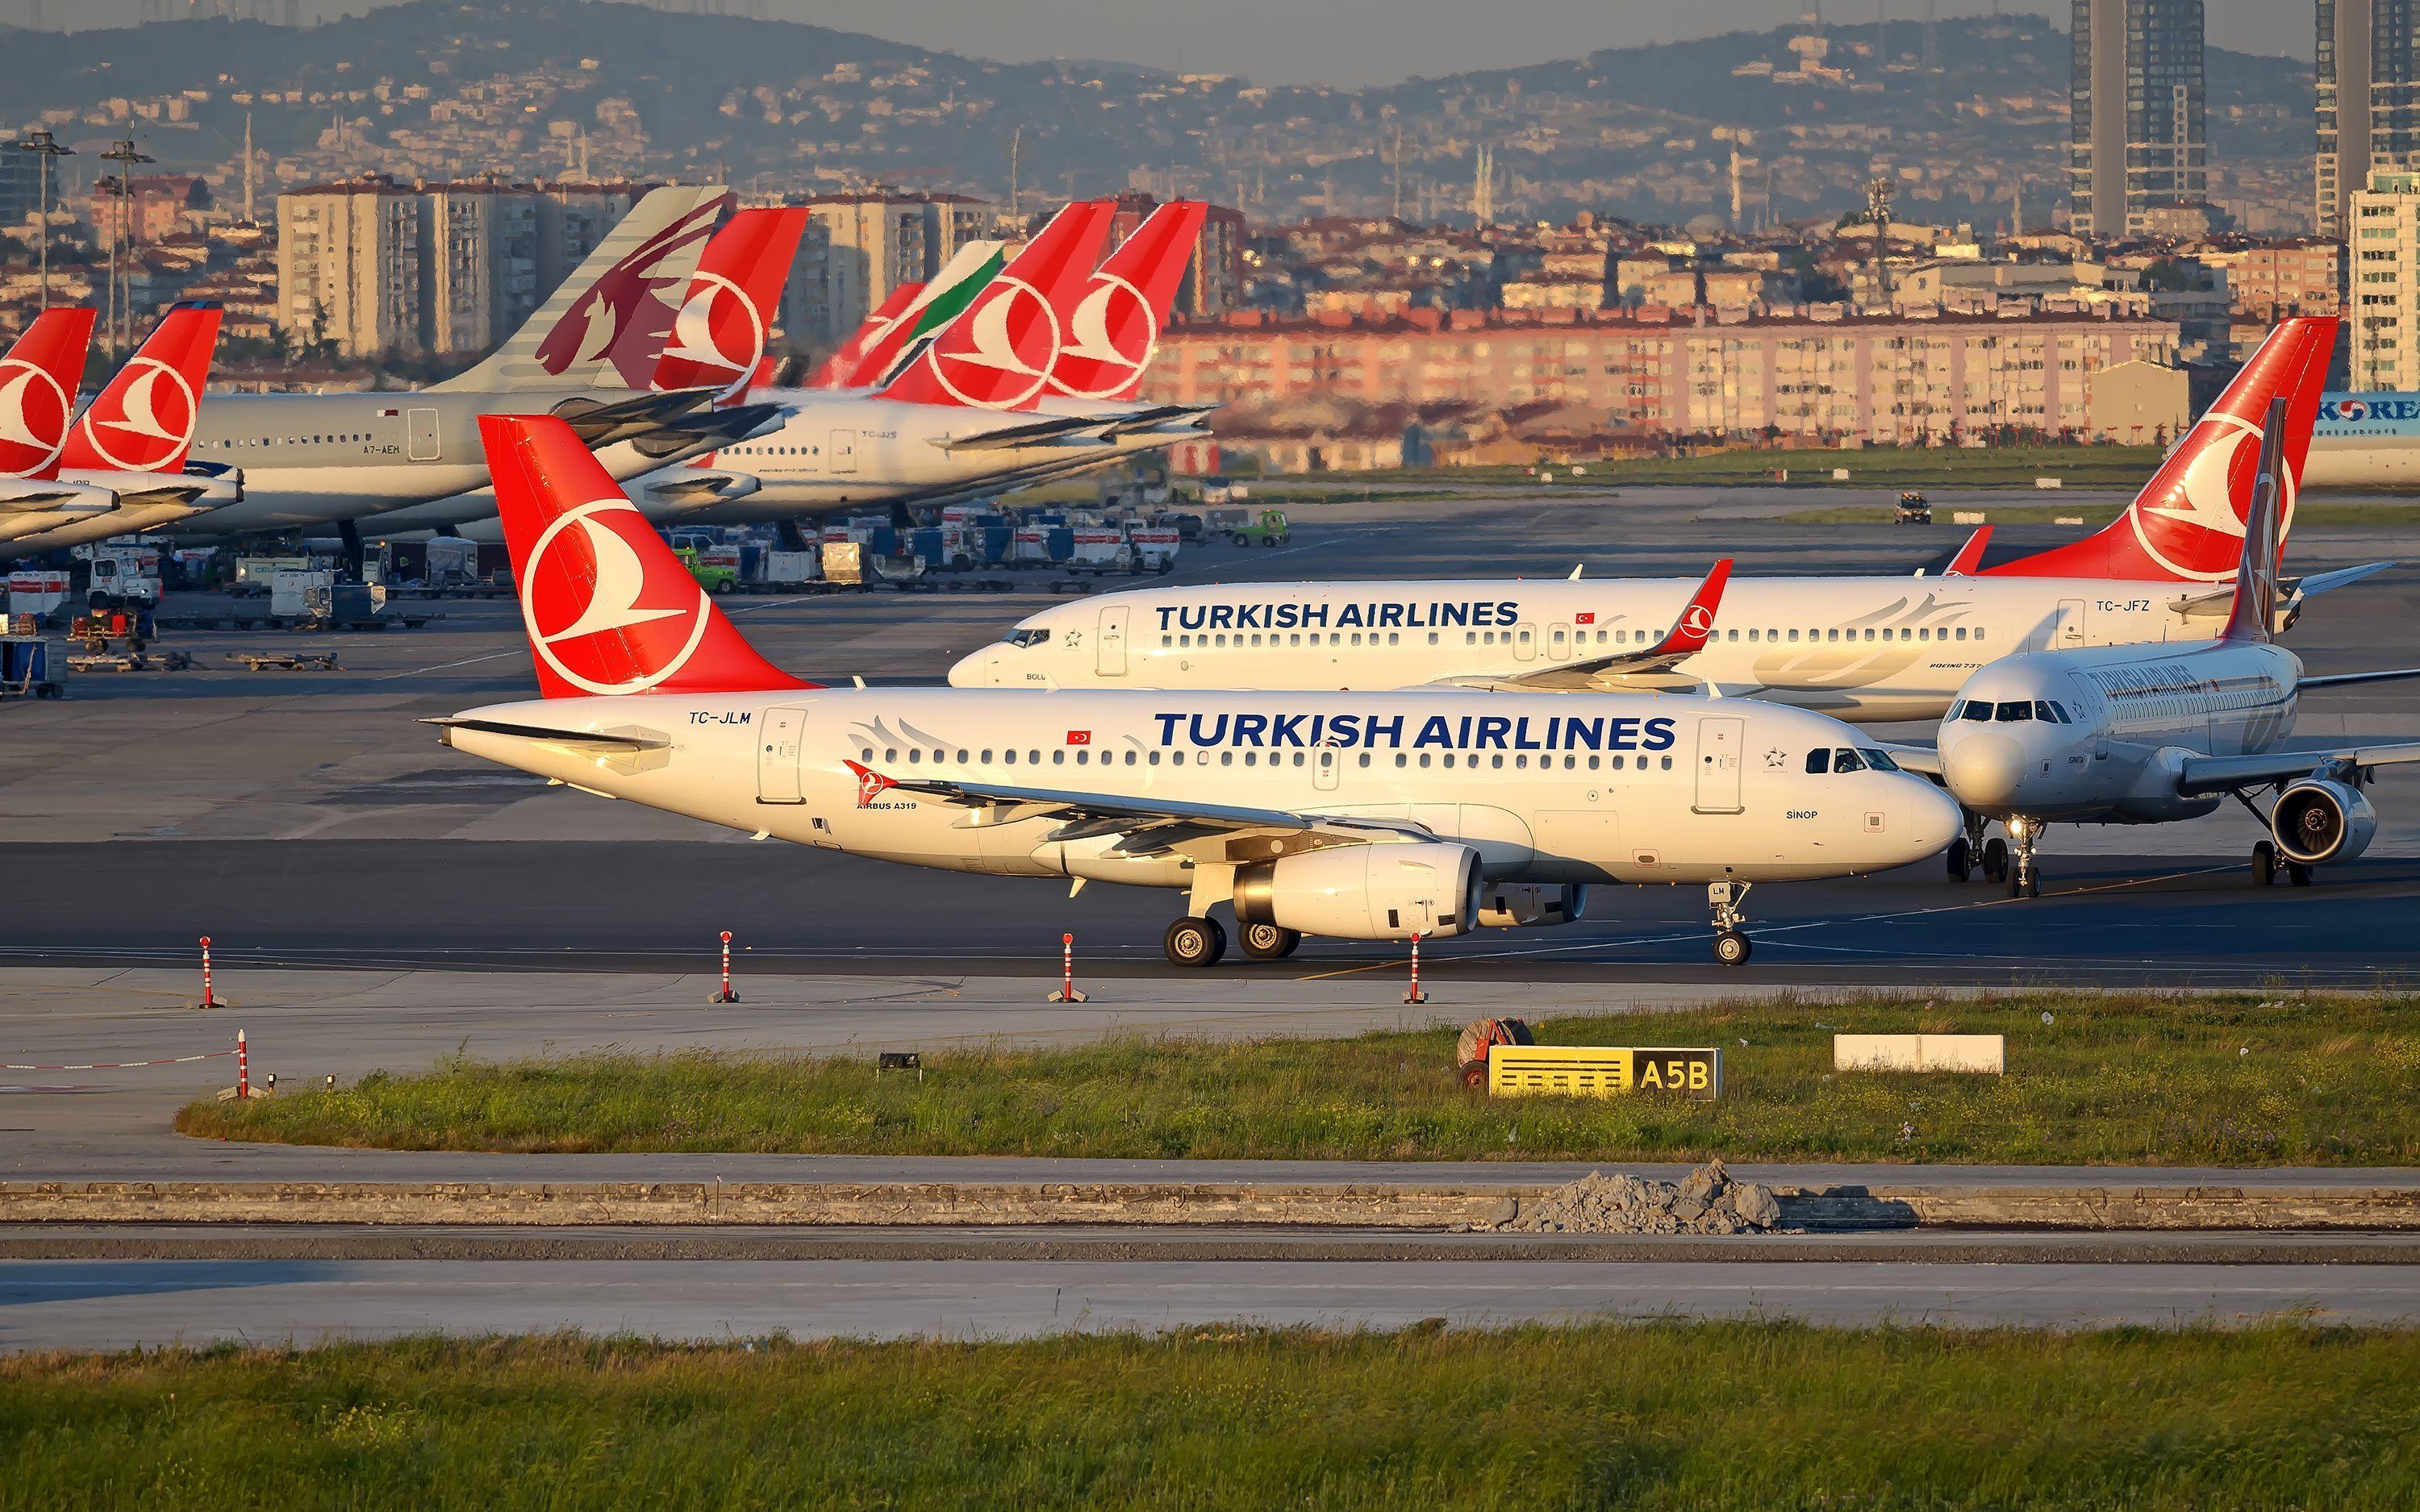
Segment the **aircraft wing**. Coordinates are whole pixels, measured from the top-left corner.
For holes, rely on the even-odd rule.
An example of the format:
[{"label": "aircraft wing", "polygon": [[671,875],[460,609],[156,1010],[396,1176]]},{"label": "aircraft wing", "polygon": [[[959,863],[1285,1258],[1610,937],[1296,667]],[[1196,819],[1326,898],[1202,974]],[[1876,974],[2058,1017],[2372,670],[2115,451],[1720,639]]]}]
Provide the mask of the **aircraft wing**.
[{"label": "aircraft wing", "polygon": [[1884,743],[1879,747],[1902,769],[1938,779],[1942,775],[1942,764],[1939,750],[1934,747],[1913,746],[1897,743]]},{"label": "aircraft wing", "polygon": [[1712,637],[1720,602],[1733,564],[1731,558],[1718,560],[1664,637],[1653,646],[1606,656],[1561,663],[1526,672],[1486,679],[1483,686],[1505,690],[1575,691],[1613,689],[1624,680],[1669,674],[1677,664],[1701,650]]},{"label": "aircraft wing", "polygon": [[2348,775],[2364,768],[2420,762],[2420,742],[2361,746],[2324,747],[2233,757],[2188,757],[2184,762],[2179,786],[2180,795],[2187,796],[2254,787],[2316,775]]},{"label": "aircraft wing", "polygon": [[963,437],[936,438],[931,443],[949,453],[1010,449],[1069,439],[1098,442],[1098,432],[1112,422],[1100,417],[1074,416],[1054,416],[1018,425],[1013,425]]},{"label": "aircraft wing", "polygon": [[[2350,584],[2398,565],[2394,562],[2379,562],[2307,576],[2287,586],[2281,604],[2281,617],[2289,626],[2306,598]],[[2180,595],[2169,601],[2170,610],[2183,616],[2213,617],[2226,615],[2232,607],[2235,588],[2231,585],[2197,594]]]},{"label": "aircraft wing", "polygon": [[554,407],[552,413],[566,422],[591,450],[634,438],[675,422],[711,402],[721,391],[710,388],[640,392],[613,400],[597,400],[582,396],[566,399]]},{"label": "aircraft wing", "polygon": [[1114,834],[1124,837],[1113,849],[1125,855],[1149,856],[1175,853],[1219,864],[1242,859],[1230,852],[1232,842],[1247,837],[1314,837],[1317,846],[1435,840],[1433,832],[1406,821],[1311,814],[1275,809],[1179,802],[1076,791],[887,776],[853,761],[846,764],[859,779],[861,806],[894,789],[972,810],[960,827],[975,828],[1050,816],[1063,822],[1047,839],[1063,842]]},{"label": "aircraft wing", "polygon": [[2352,686],[2377,682],[2405,680],[2420,677],[2420,669],[2383,670],[2301,678],[2297,685],[2297,692],[2319,688]]},{"label": "aircraft wing", "polygon": [[62,489],[60,490],[15,494],[0,499],[0,514],[33,514],[60,512],[65,506],[81,502],[89,505],[94,496],[89,489]]},{"label": "aircraft wing", "polygon": [[635,752],[666,748],[672,744],[668,736],[628,729],[601,732],[565,730],[492,720],[446,717],[421,720],[447,732],[462,729],[606,752]]}]

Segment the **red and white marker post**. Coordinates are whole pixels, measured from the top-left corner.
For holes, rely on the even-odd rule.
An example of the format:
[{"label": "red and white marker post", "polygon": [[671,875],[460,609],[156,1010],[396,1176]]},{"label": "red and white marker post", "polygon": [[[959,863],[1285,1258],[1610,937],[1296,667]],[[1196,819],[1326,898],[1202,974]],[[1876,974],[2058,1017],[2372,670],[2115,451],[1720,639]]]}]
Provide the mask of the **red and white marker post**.
[{"label": "red and white marker post", "polygon": [[721,990],[711,1001],[716,1004],[737,1004],[739,1000],[732,988],[731,972],[731,950],[732,932],[724,931],[720,933],[721,946]]},{"label": "red and white marker post", "polygon": [[214,997],[213,992],[210,949],[211,941],[209,935],[199,936],[201,958],[202,994],[197,1008],[207,1010],[220,1006]]},{"label": "red and white marker post", "polygon": [[1072,976],[1072,949],[1074,934],[1065,932],[1063,935],[1063,988],[1049,995],[1048,1002],[1080,1003],[1088,1001],[1087,995],[1075,988]]},{"label": "red and white marker post", "polygon": [[1411,937],[1410,974],[1409,989],[1403,1001],[1408,1005],[1425,1004],[1429,999],[1419,985],[1419,952],[1420,933],[1415,933]]},{"label": "red and white marker post", "polygon": [[248,1047],[245,1031],[240,1028],[236,1037],[236,1050],[237,1071],[235,1096],[238,1102],[247,1100],[250,1095],[248,1066]]}]

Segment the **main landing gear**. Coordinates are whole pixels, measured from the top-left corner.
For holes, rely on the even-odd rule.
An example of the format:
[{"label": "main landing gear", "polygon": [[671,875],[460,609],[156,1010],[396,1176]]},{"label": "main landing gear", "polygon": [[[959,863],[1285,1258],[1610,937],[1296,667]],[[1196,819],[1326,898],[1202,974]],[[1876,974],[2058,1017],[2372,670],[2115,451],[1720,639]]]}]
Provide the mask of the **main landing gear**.
[{"label": "main landing gear", "polygon": [[1300,932],[1268,923],[1245,923],[1239,927],[1239,943],[1243,953],[1248,959],[1264,961],[1284,959],[1294,953],[1302,939]]},{"label": "main landing gear", "polygon": [[1168,928],[1163,946],[1168,959],[1174,965],[1188,967],[1206,967],[1216,964],[1224,955],[1227,944],[1226,931],[1216,919],[1206,917],[1189,917],[1177,919]]},{"label": "main landing gear", "polygon": [[1713,943],[1714,954],[1718,963],[1728,965],[1738,965],[1746,963],[1752,954],[1752,943],[1744,931],[1745,918],[1741,905],[1753,884],[1730,881],[1709,884],[1708,900],[1715,933]]},{"label": "main landing gear", "polygon": [[2273,887],[2277,872],[2282,869],[2292,886],[2304,887],[2311,885],[2313,869],[2306,864],[2281,857],[2274,844],[2268,839],[2256,843],[2252,850],[2251,864],[2255,887]]},{"label": "main landing gear", "polygon": [[1982,835],[1987,821],[1980,815],[1962,809],[1964,835],[1951,842],[1946,856],[1947,872],[1951,881],[1962,884],[1967,881],[1983,855],[1987,853]]}]

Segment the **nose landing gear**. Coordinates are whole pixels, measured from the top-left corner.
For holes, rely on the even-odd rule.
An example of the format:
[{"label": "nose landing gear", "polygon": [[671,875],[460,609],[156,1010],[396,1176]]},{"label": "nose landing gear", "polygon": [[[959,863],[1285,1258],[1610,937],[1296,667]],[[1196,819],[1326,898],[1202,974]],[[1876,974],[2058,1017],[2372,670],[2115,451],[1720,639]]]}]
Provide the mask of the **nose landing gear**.
[{"label": "nose landing gear", "polygon": [[1730,881],[1709,884],[1708,900],[1715,933],[1713,943],[1714,954],[1718,963],[1728,965],[1744,964],[1752,955],[1752,943],[1744,931],[1745,919],[1742,905],[1753,884]]},{"label": "nose landing gear", "polygon": [[2010,897],[2040,897],[2040,881],[2036,852],[2041,836],[2047,826],[2040,822],[2013,816],[2008,823],[2011,845],[2009,852],[2014,867],[2007,872]]}]

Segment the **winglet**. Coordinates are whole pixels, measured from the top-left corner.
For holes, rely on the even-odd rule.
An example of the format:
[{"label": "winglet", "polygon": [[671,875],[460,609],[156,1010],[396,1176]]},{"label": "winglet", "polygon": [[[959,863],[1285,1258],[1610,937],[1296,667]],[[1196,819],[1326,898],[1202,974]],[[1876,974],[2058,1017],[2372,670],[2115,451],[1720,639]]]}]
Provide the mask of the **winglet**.
[{"label": "winglet", "polygon": [[860,809],[868,808],[884,792],[897,786],[896,781],[857,762],[844,759],[844,764],[857,776],[857,805]]},{"label": "winglet", "polygon": [[1576,581],[1581,580],[1585,563],[1576,564],[1566,580]]},{"label": "winglet", "polygon": [[2277,609],[2279,559],[2282,546],[2280,521],[2287,401],[2281,397],[2270,405],[2237,576],[2235,595],[2221,640],[2264,642],[2272,640]]},{"label": "winglet", "polygon": [[1696,594],[1686,605],[1663,640],[1648,654],[1652,656],[1686,656],[1701,650],[1712,638],[1720,603],[1733,565],[1733,560],[1726,558],[1715,563]]},{"label": "winglet", "polygon": [[1945,568],[1943,577],[1961,577],[1973,576],[1980,564],[1994,528],[1986,524],[1977,528],[1965,544],[1962,546]]}]

